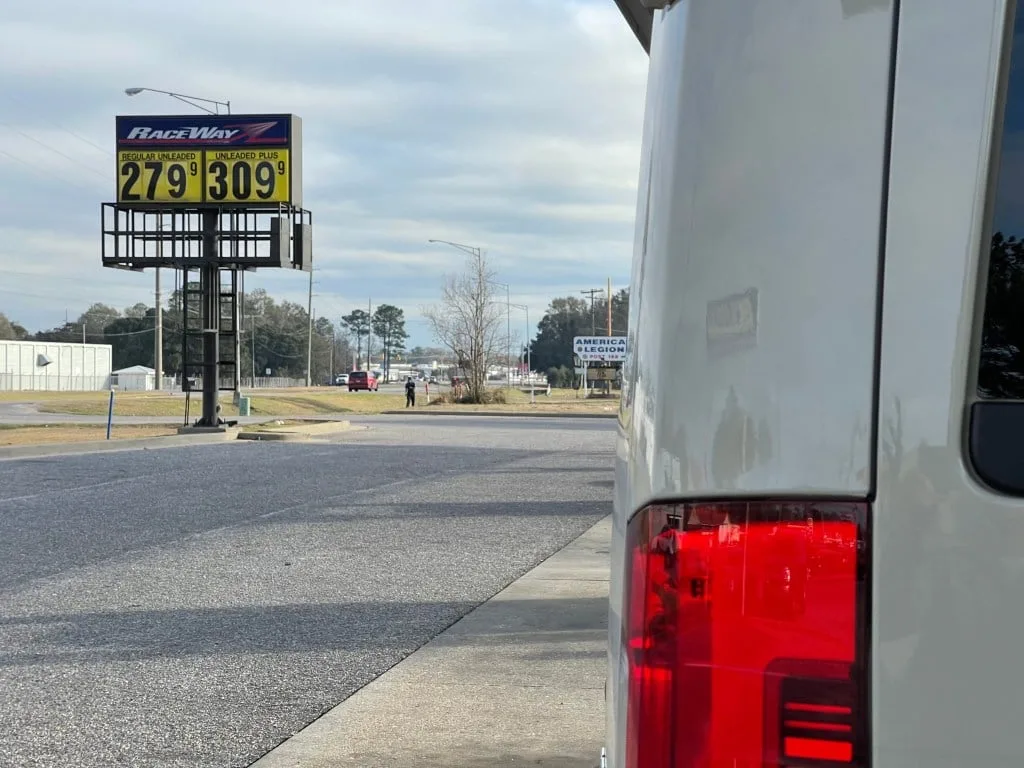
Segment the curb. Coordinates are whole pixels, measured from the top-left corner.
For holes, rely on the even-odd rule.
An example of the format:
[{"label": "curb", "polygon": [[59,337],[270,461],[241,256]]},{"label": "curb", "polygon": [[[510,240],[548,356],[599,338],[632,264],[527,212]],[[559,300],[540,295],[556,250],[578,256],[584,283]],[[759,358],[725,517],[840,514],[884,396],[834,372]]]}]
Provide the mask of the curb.
[{"label": "curb", "polygon": [[612,516],[606,516],[393,666],[259,758],[250,768],[337,768],[357,765],[361,768],[509,768],[533,764],[563,768],[595,768],[605,740],[605,682],[607,675],[607,606],[610,570],[608,554],[612,528]]},{"label": "curb", "polygon": [[290,429],[259,431],[242,431],[237,434],[237,439],[242,440],[267,441],[303,441],[317,435],[322,435],[351,430],[352,426],[350,422],[346,421],[329,421],[317,422],[306,425],[299,425]]},{"label": "curb", "polygon": [[522,412],[500,411],[471,411],[423,409],[410,409],[406,410],[394,410],[382,411],[379,415],[421,415],[481,417],[485,416],[545,418],[594,418],[617,419],[618,413],[600,413],[582,412],[578,413],[564,412],[542,412],[530,411]]}]

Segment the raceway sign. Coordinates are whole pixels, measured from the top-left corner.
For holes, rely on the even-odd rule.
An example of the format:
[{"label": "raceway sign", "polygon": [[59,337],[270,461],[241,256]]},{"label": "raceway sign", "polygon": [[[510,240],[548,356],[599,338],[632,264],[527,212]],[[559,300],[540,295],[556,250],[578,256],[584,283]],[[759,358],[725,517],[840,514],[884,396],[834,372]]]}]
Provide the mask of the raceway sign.
[{"label": "raceway sign", "polygon": [[288,115],[220,115],[171,116],[117,116],[116,121],[116,142],[119,149],[134,148],[140,146],[181,147],[230,146],[270,146],[287,148],[292,140],[292,116]]},{"label": "raceway sign", "polygon": [[607,362],[624,362],[626,358],[627,341],[626,337],[574,337],[573,344],[573,352],[584,362],[602,361]]}]

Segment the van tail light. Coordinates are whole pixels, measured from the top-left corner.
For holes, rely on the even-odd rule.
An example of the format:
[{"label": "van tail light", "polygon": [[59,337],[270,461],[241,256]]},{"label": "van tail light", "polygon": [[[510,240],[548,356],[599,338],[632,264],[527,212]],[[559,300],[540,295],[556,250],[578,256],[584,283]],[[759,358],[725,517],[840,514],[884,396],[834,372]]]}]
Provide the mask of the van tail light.
[{"label": "van tail light", "polygon": [[811,768],[867,765],[866,654],[866,541],[870,510],[867,503],[794,501],[729,502],[653,505],[639,512],[629,524],[625,640],[629,664],[626,768]]}]

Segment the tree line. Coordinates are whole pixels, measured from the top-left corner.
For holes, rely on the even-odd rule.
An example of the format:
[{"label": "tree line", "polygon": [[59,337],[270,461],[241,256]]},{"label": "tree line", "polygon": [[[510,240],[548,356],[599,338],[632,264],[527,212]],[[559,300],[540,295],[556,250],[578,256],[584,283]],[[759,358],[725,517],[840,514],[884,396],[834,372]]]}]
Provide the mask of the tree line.
[{"label": "tree line", "polygon": [[[354,323],[348,314],[337,323],[314,313],[310,355],[311,381],[316,384],[330,383],[337,374],[372,364],[376,366],[401,359],[408,336],[403,309],[389,304],[380,304],[370,316],[364,309]],[[268,369],[273,377],[304,378],[306,370],[309,335],[309,315],[305,307],[291,301],[276,301],[262,288],[243,294],[240,342],[241,378],[263,377]],[[31,332],[22,325],[0,313],[0,340],[30,340],[50,342],[111,344],[114,371],[135,365],[155,367],[156,312],[154,306],[138,303],[123,310],[101,303],[94,303],[77,318],[51,328]],[[164,375],[180,375],[183,362],[183,293],[175,290],[170,294],[162,316]],[[190,307],[190,312],[198,312],[198,307]]]},{"label": "tree line", "polygon": [[[338,373],[370,367],[388,370],[393,362],[424,364],[436,361],[460,369],[473,397],[483,397],[487,369],[495,364],[526,364],[527,348],[519,338],[507,339],[506,304],[493,288],[495,275],[484,254],[469,259],[465,272],[446,280],[439,305],[422,310],[440,347],[416,347],[406,351],[405,313],[400,307],[381,303],[371,313],[358,308],[334,321],[314,314],[310,380],[318,384],[329,383]],[[268,369],[274,377],[299,378],[305,377],[309,320],[306,308],[294,302],[274,300],[263,288],[244,294],[241,334],[241,378],[265,376]],[[111,344],[114,370],[136,365],[154,367],[155,309],[141,302],[122,310],[97,302],[75,319],[34,333],[0,313],[0,339]],[[572,344],[574,336],[607,334],[607,297],[588,301],[578,295],[553,298],[536,327],[536,335],[527,341],[532,370],[545,373],[553,386],[571,386],[573,378]],[[170,293],[163,315],[163,366],[165,375],[181,374],[183,299],[181,290]],[[629,290],[624,288],[611,296],[612,335],[626,335],[629,310]],[[510,361],[506,359],[509,344],[518,350]]]}]

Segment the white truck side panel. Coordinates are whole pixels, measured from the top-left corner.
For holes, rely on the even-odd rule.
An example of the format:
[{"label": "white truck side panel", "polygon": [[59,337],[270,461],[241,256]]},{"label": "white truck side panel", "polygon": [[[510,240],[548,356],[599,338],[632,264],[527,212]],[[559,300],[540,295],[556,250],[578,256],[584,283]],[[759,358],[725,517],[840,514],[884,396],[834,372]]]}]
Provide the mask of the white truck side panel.
[{"label": "white truck side panel", "polygon": [[903,0],[899,25],[882,334],[878,494],[873,524],[872,675],[873,765],[877,768],[1015,768],[1024,764],[1024,673],[1020,650],[1024,632],[1024,513],[1020,499],[1004,498],[980,486],[968,472],[964,444],[964,402],[976,387],[970,365],[980,253],[985,236],[984,211],[1000,49],[1006,11],[1006,0]]},{"label": "white truck side panel", "polygon": [[[630,484],[633,506],[662,495],[784,491],[824,494],[866,493],[869,481],[879,229],[883,200],[891,26],[889,7],[851,14],[849,0],[689,0],[656,17],[655,34],[665,38],[653,54],[671,63],[661,72],[659,118],[651,133],[655,152],[646,254],[638,285],[639,311],[636,326]],[[738,297],[755,290],[757,307]]]},{"label": "white truck side panel", "polygon": [[653,499],[766,494],[866,496],[872,479],[877,297],[886,159],[893,16],[891,0],[681,0],[654,17],[644,153],[650,152],[650,176],[641,180],[637,238],[631,294],[631,345],[621,419],[612,574],[609,754],[612,768],[622,768],[626,685],[621,619],[625,522]]}]

